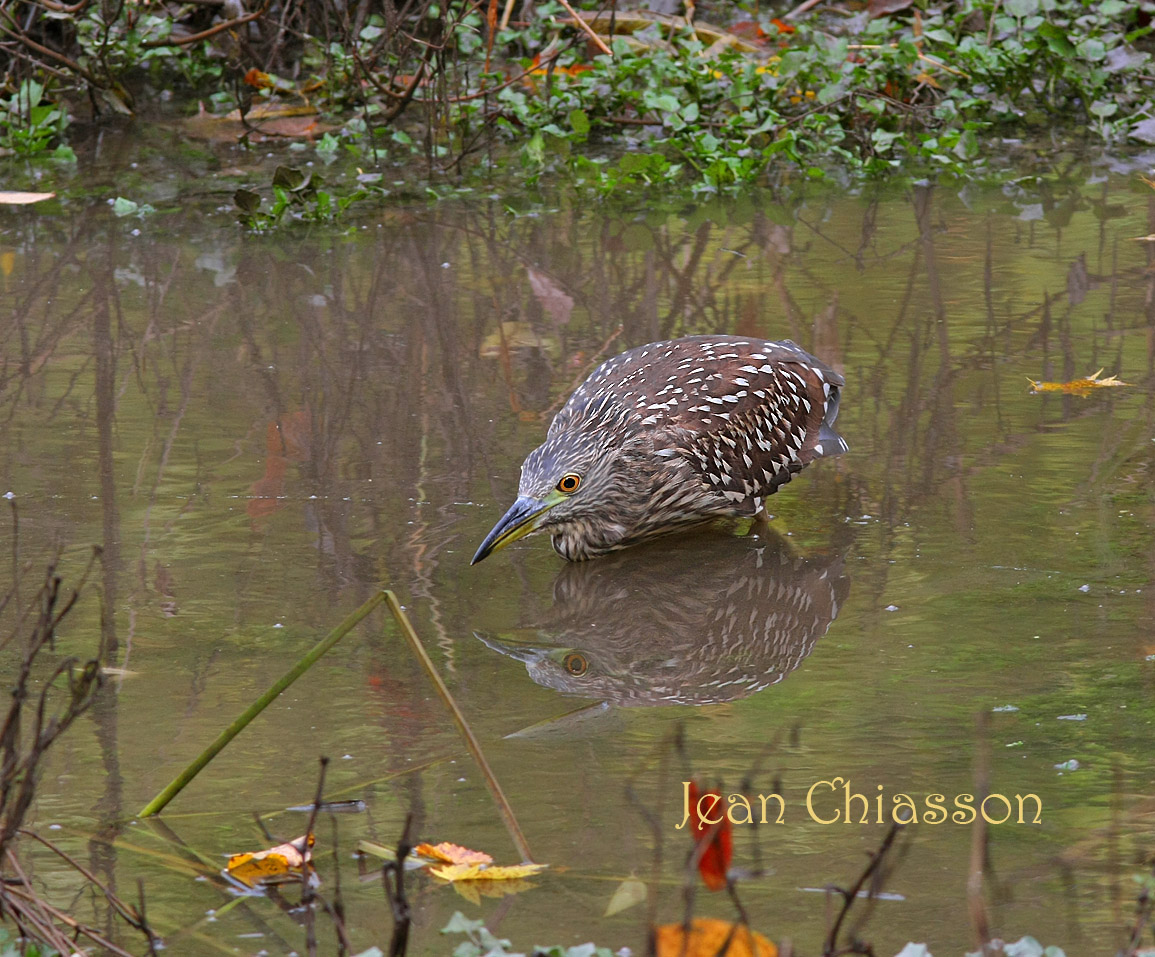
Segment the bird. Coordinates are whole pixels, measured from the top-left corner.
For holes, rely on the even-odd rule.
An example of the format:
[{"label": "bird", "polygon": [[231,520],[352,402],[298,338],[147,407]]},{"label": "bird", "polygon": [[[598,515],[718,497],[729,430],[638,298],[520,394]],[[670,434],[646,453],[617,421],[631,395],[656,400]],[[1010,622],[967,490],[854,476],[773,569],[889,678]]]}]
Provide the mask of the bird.
[{"label": "bird", "polygon": [[579,561],[613,552],[661,535],[726,517],[755,518],[763,514],[764,500],[815,459],[847,452],[848,444],[834,429],[844,377],[790,340],[772,341],[729,335],[696,335],[639,346],[601,363],[577,389],[551,422],[544,443],[529,453],[522,466],[517,499],[479,545],[471,564],[535,531],[549,532],[555,551],[569,561]]},{"label": "bird", "polygon": [[620,706],[703,705],[745,698],[783,680],[803,663],[835,620],[851,589],[842,548],[835,545],[807,556],[796,553],[784,536],[773,533],[758,539],[703,535],[693,550],[670,551],[655,542],[593,562],[566,563],[554,579],[552,608],[498,638],[475,631],[474,635],[489,648],[523,663],[536,684],[567,694],[602,700]]}]

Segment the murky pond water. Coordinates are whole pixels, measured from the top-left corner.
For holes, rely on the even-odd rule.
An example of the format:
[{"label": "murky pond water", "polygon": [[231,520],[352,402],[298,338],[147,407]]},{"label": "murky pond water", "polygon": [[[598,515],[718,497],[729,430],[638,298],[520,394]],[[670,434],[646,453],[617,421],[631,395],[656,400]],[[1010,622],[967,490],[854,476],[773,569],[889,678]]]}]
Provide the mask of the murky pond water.
[{"label": "murky pond water", "polygon": [[[1008,823],[992,826],[984,887],[993,929],[1011,940],[1028,933],[1073,953],[1106,952],[1123,940],[1144,858],[1155,850],[1154,703],[1155,268],[1144,236],[1155,231],[1155,193],[1132,178],[1077,165],[1000,191],[930,189],[876,195],[815,190],[667,209],[602,210],[580,201],[522,217],[489,200],[363,215],[356,230],[241,237],[222,213],[119,221],[101,211],[6,212],[0,220],[3,308],[0,318],[0,482],[18,507],[18,542],[5,521],[3,550],[28,563],[24,593],[58,542],[66,578],[77,579],[95,542],[105,547],[98,582],[120,673],[48,762],[32,822],[130,899],[143,878],[150,917],[176,954],[285,953],[304,948],[299,916],[273,897],[237,898],[197,861],[267,846],[252,814],[285,839],[304,831],[306,815],[282,810],[312,800],[320,754],[331,757],[325,796],[364,801],[365,811],[321,820],[317,839],[322,895],[341,891],[354,944],[387,946],[391,921],[375,864],[361,878],[352,851],[361,838],[393,845],[412,810],[421,836],[487,850],[505,864],[520,857],[482,775],[390,617],[379,609],[253,723],[166,809],[159,827],[133,815],[253,700],[381,583],[395,589],[490,761],[535,859],[552,866],[521,893],[474,900],[419,875],[411,878],[415,952],[448,953],[454,943],[436,934],[455,910],[482,917],[518,947],[586,941],[642,949],[647,918],[680,920],[688,836],[679,830],[684,779],[784,798],[783,823],[736,827],[734,865],[752,872],[738,887],[755,927],[815,954],[826,930],[825,884],[851,882],[886,831],[875,812],[910,794],[921,818],[862,935],[883,955],[916,938],[943,955],[974,946],[967,901],[974,827],[926,821],[926,796],[997,792],[1016,808]],[[846,374],[839,425],[852,451],[814,465],[769,502],[775,534],[700,533],[571,567],[534,537],[469,567],[476,546],[516,493],[518,467],[568,393],[602,357],[653,340],[706,331],[795,340]],[[34,853],[37,881],[78,916],[105,925],[104,905],[70,873]],[[64,623],[61,651],[90,655],[102,633],[95,592]],[[1101,367],[1131,384],[1089,395],[1030,394],[1028,381],[1084,377]],[[633,873],[647,882],[650,902],[603,917],[619,883]],[[728,898],[698,890],[696,913],[732,917]],[[862,796],[853,823],[830,823],[845,799],[840,777]],[[1017,794],[1041,800],[1042,823],[1017,823]]]}]

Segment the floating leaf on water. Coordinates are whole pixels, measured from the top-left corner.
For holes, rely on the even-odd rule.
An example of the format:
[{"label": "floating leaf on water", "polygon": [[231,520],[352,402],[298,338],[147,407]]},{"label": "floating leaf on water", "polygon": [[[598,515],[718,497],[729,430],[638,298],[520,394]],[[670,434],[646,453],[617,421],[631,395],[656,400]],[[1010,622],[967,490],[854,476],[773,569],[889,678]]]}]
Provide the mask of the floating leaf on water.
[{"label": "floating leaf on water", "polygon": [[646,884],[634,875],[622,881],[610,899],[604,916],[609,917],[644,902],[648,897],[648,891]]},{"label": "floating leaf on water", "polygon": [[229,857],[225,870],[226,876],[251,888],[263,884],[299,880],[301,869],[311,861],[311,850],[316,838],[311,834],[263,851],[235,854]]},{"label": "floating leaf on water", "polygon": [[1089,376],[1062,383],[1028,379],[1031,384],[1031,393],[1058,392],[1067,394],[1086,395],[1095,389],[1113,387],[1128,386],[1129,384],[1120,380],[1113,375],[1103,378],[1099,378],[1103,370],[1102,368]]},{"label": "floating leaf on water", "polygon": [[372,841],[362,840],[357,843],[355,848],[356,852],[365,854],[385,860],[392,861],[396,861],[396,853],[395,849]]},{"label": "floating leaf on water", "polygon": [[[654,928],[656,957],[777,957],[778,951],[776,945],[760,934],[743,925],[734,925],[728,922],[712,918],[695,918],[692,922],[688,941],[681,923],[662,925]],[[722,948],[729,937],[729,944],[723,952]]]},{"label": "floating leaf on water", "polygon": [[479,864],[448,864],[441,866],[431,866],[428,871],[437,878],[450,882],[485,880],[489,881],[518,880],[540,873],[547,865],[535,864],[525,864],[509,866],[486,866]]},{"label": "floating leaf on water", "polygon": [[456,881],[450,885],[458,895],[469,901],[476,906],[480,905],[482,898],[500,898],[524,892],[535,887],[533,883],[523,879],[511,880],[481,880]]},{"label": "floating leaf on water", "polygon": [[53,192],[34,192],[0,191],[0,205],[26,205],[35,203],[54,198],[56,194]]},{"label": "floating leaf on water", "polygon": [[448,864],[461,865],[469,865],[492,864],[493,858],[486,853],[472,850],[449,842],[442,842],[436,845],[425,843],[419,844],[413,850],[418,855]]}]

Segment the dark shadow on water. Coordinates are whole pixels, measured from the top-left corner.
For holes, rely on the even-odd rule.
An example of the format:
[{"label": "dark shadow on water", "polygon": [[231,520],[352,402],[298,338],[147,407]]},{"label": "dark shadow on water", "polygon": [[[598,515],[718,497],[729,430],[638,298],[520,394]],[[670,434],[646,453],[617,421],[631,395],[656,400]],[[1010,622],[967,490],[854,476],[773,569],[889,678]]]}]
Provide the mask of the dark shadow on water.
[{"label": "dark shadow on water", "polygon": [[527,638],[476,636],[490,648],[525,663],[530,677],[540,685],[569,694],[604,700],[622,706],[705,705],[745,698],[785,679],[810,655],[837,616],[850,588],[841,551],[801,558],[785,539],[770,533],[741,539],[711,533],[665,541],[595,560],[565,566],[553,582],[553,607],[541,621],[531,624]]}]

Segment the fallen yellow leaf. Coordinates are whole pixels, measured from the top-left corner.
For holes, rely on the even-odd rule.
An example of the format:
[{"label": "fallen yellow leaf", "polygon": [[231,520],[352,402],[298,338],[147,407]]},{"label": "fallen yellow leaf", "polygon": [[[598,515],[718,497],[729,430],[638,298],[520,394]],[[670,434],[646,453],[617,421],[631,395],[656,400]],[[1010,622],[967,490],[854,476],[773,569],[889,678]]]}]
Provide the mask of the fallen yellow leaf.
[{"label": "fallen yellow leaf", "polygon": [[[669,924],[655,927],[655,947],[656,957],[777,957],[778,951],[776,945],[763,936],[747,927],[712,918],[694,918],[687,942],[682,924]],[[726,950],[721,950],[728,937],[729,943]]]},{"label": "fallen yellow leaf", "polygon": [[531,876],[545,869],[545,865],[535,864],[526,864],[510,866],[486,866],[478,864],[451,864],[438,867],[430,867],[429,872],[434,876],[449,882],[485,880],[489,881],[516,880]]},{"label": "fallen yellow leaf", "polygon": [[413,851],[420,856],[449,864],[491,864],[493,859],[490,855],[447,842],[442,842],[436,845],[426,843],[418,844]]},{"label": "fallen yellow leaf", "polygon": [[227,876],[249,887],[254,887],[261,884],[298,880],[301,869],[311,860],[311,850],[316,838],[311,834],[260,852],[249,852],[230,855],[225,870]]},{"label": "fallen yellow leaf", "polygon": [[1086,394],[1095,389],[1099,388],[1129,386],[1129,384],[1118,379],[1113,375],[1100,379],[1099,377],[1104,370],[1100,369],[1088,377],[1064,382],[1050,382],[1028,379],[1031,384],[1031,393],[1056,392],[1068,394]]},{"label": "fallen yellow leaf", "polygon": [[491,880],[479,879],[454,882],[450,885],[458,895],[476,905],[480,905],[482,898],[499,898],[523,892],[537,886],[525,879],[507,880]]}]

